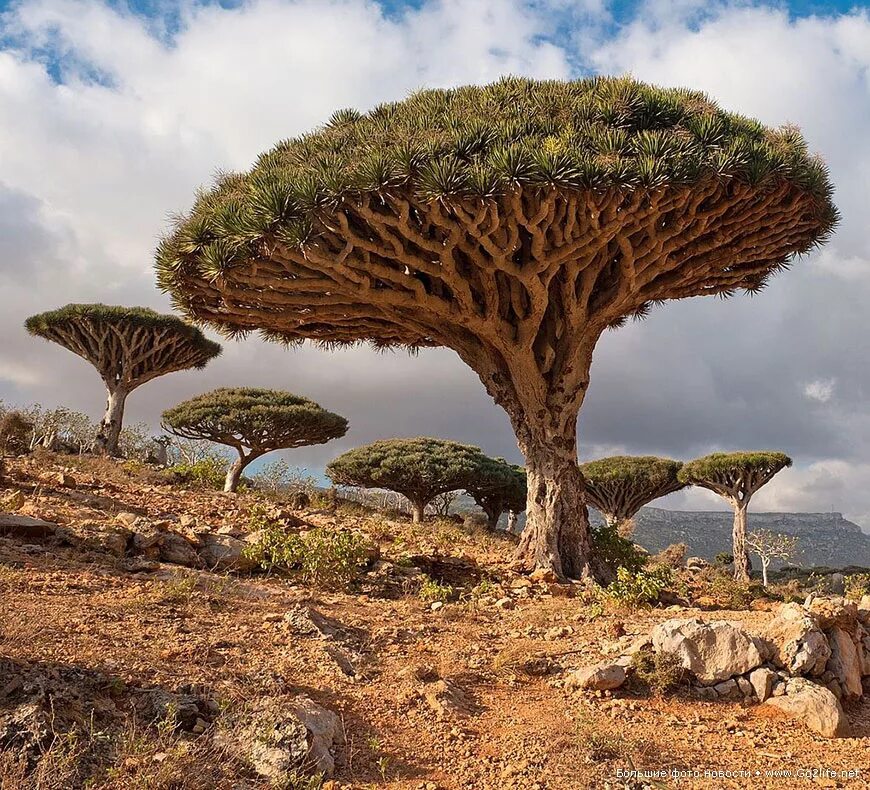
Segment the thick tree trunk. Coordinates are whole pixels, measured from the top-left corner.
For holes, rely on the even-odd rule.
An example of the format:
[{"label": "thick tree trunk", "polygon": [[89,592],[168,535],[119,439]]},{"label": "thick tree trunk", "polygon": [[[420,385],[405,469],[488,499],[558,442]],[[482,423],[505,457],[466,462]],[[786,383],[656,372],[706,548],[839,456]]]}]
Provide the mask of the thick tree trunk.
[{"label": "thick tree trunk", "polygon": [[114,387],[107,387],[107,404],[105,413],[100,425],[95,446],[98,453],[111,456],[117,456],[120,433],[122,428],[125,402],[129,393],[123,387],[118,386]]},{"label": "thick tree trunk", "polygon": [[495,508],[484,509],[487,517],[487,528],[492,531],[497,530],[499,520],[503,511]]},{"label": "thick tree trunk", "polygon": [[426,503],[425,501],[415,501],[411,500],[412,516],[412,522],[416,524],[422,523],[424,519]]},{"label": "thick tree trunk", "polygon": [[236,491],[243,471],[252,458],[241,455],[229,467],[227,471],[224,488],[224,492],[231,493]]},{"label": "thick tree trunk", "polygon": [[750,578],[750,562],[749,555],[746,545],[746,532],[748,500],[734,502],[734,519],[732,537],[732,551],[734,559],[733,567],[734,579],[743,582],[748,582]]},{"label": "thick tree trunk", "polygon": [[[527,434],[520,434],[520,447],[526,458],[528,492],[526,524],[514,557],[524,570],[550,569],[560,578],[582,578],[594,575],[591,559],[591,536],[584,492],[584,481],[578,465],[576,446],[576,411],[574,415],[542,429],[526,424]],[[557,428],[562,435],[554,435],[553,428]]]}]

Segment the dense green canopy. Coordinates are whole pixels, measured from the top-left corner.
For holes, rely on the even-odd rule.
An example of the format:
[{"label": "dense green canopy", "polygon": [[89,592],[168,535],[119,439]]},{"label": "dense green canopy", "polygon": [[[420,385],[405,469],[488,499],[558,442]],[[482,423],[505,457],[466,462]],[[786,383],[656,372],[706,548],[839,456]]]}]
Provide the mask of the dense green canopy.
[{"label": "dense green canopy", "polygon": [[579,466],[586,482],[586,500],[611,522],[619,523],[632,518],[639,509],[653,500],[683,488],[688,484],[679,481],[677,475],[682,465],[680,461],[652,456],[615,456],[592,461]]},{"label": "dense green canopy", "polygon": [[527,481],[525,469],[520,466],[508,463],[503,459],[483,456],[475,474],[473,481],[465,490],[486,513],[489,527],[495,529],[501,515],[506,511],[517,513],[525,511],[527,494]]},{"label": "dense green canopy", "polygon": [[119,439],[126,399],[130,392],[153,379],[172,372],[194,368],[200,369],[221,353],[220,345],[207,339],[200,330],[175,316],[159,314],[149,308],[114,306],[99,304],[69,304],[62,308],[32,316],[26,320],[25,327],[29,333],[57,343],[86,360],[96,368],[106,387],[107,393],[106,410],[97,435],[96,446],[99,451],[115,456],[119,451]]},{"label": "dense green canopy", "polygon": [[792,466],[792,459],[782,452],[772,451],[718,452],[684,463],[678,476],[683,483],[704,486],[721,494],[732,495],[736,492],[742,496],[750,494],[784,468]]},{"label": "dense green canopy", "polygon": [[415,520],[421,518],[425,507],[435,497],[442,493],[465,488],[471,484],[486,458],[479,448],[447,440],[427,437],[382,440],[353,449],[333,460],[326,468],[326,473],[335,484],[392,490],[403,495],[413,504]]},{"label": "dense green canopy", "polygon": [[96,304],[69,304],[61,308],[32,316],[25,321],[25,327],[30,334],[58,343],[95,365],[101,373],[139,383],[167,372],[190,368],[201,368],[221,353],[221,345],[207,339],[198,328],[175,316],[160,314],[148,308]]},{"label": "dense green canopy", "polygon": [[190,439],[203,439],[241,448],[265,452],[323,443],[345,435],[348,425],[345,418],[324,409],[309,399],[281,391],[255,388],[221,388],[195,397],[165,411],[162,416],[164,428],[173,434]]},{"label": "dense green canopy", "polygon": [[[281,316],[231,314],[213,283],[243,267],[247,272],[238,283],[241,294],[278,276],[297,281],[288,291],[305,292],[312,274],[293,268],[281,272],[266,262],[284,249],[316,244],[337,207],[368,194],[387,206],[399,193],[412,201],[392,206],[395,215],[413,219],[418,204],[436,200],[489,200],[510,194],[518,187],[566,191],[652,191],[729,178],[766,191],[787,183],[793,208],[805,204],[781,256],[771,266],[795,252],[805,252],[828,235],[838,218],[831,200],[832,189],[824,163],[809,154],[803,137],[795,128],[769,129],[754,120],[724,111],[702,93],[685,89],[656,87],[625,78],[591,78],[565,82],[508,77],[490,85],[421,91],[400,102],[384,103],[365,115],[350,109],[336,112],[326,125],[309,134],[282,142],[260,158],[249,173],[223,176],[213,189],[202,193],[192,209],[160,245],[157,257],[158,282],[182,310],[230,331],[258,328],[287,341],[307,337],[332,341],[371,339],[377,342],[431,343],[426,332],[401,338],[370,321],[357,321],[357,330],[327,322],[298,331]],[[393,286],[392,278],[375,264],[384,240],[372,240],[371,272]],[[267,314],[277,310],[281,301],[262,294],[256,305]],[[307,304],[302,300],[279,306],[301,319]],[[741,285],[752,290],[762,284],[764,277],[754,270]],[[415,241],[424,257],[430,257],[427,238]],[[428,290],[431,275],[421,266],[419,281]],[[381,215],[382,206],[370,205],[368,210]]]},{"label": "dense green canopy", "polygon": [[734,573],[736,580],[749,581],[750,562],[746,538],[748,505],[754,493],[772,479],[778,472],[792,464],[791,458],[780,451],[745,451],[728,453],[717,452],[685,463],[677,476],[680,481],[710,489],[730,502],[734,510],[734,524],[732,534],[732,551],[734,559]]}]

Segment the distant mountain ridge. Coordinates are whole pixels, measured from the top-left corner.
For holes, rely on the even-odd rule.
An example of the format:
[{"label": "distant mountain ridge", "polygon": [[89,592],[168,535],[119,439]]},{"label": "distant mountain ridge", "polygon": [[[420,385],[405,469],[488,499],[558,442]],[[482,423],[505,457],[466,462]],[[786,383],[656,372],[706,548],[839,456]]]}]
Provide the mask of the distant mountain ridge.
[{"label": "distant mountain ridge", "polygon": [[[749,511],[748,530],[763,529],[796,536],[798,540],[799,555],[792,564],[838,568],[853,565],[870,567],[870,535],[864,533],[858,525],[845,519],[841,513],[766,513]],[[674,543],[688,544],[688,555],[712,559],[718,552],[730,552],[733,517],[730,511],[674,511],[651,507],[641,508],[635,519],[634,540],[653,554]],[[600,515],[593,513],[593,521],[600,523]]]},{"label": "distant mountain ridge", "polygon": [[[870,567],[870,535],[862,531],[859,525],[845,519],[841,513],[777,513],[754,512],[750,510],[748,518],[748,530],[761,529],[797,536],[799,553],[791,564],[837,568],[852,566]],[[657,553],[671,544],[684,543],[688,546],[688,556],[697,556],[712,560],[718,552],[731,552],[731,534],[733,519],[732,511],[676,511],[646,506],[635,516],[635,528],[632,539],[652,553]],[[602,517],[595,509],[590,509],[590,521],[595,525],[603,523]],[[473,502],[462,497],[459,509],[474,507]],[[525,526],[525,513],[521,513],[518,520],[519,529]],[[507,519],[504,515],[499,525],[506,529]],[[783,564],[774,560],[771,567],[778,568]],[[757,557],[752,562],[757,565]]]}]

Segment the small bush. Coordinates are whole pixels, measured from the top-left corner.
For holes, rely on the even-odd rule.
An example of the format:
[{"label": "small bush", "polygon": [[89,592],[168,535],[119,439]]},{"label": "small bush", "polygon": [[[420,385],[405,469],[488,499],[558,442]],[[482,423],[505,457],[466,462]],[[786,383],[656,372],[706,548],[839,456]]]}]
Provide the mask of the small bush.
[{"label": "small bush", "polygon": [[605,524],[601,526],[591,528],[593,549],[599,558],[609,567],[613,569],[623,568],[632,573],[639,571],[645,564],[647,557],[632,541],[620,535],[616,524]]},{"label": "small bush", "polygon": [[870,594],[870,573],[857,573],[846,576],[845,585],[845,593],[847,598],[858,602],[865,595]]},{"label": "small bush", "polygon": [[751,587],[748,583],[738,581],[727,575],[717,574],[711,581],[709,588],[709,593],[715,600],[718,605],[729,609],[744,609],[749,607],[754,596]]},{"label": "small bush", "polygon": [[0,455],[7,453],[23,453],[28,449],[30,436],[34,425],[20,411],[8,411],[0,415]]},{"label": "small bush", "polygon": [[673,578],[672,570],[666,566],[660,565],[647,570],[643,569],[633,572],[624,567],[618,567],[617,572],[617,577],[606,590],[606,594],[609,599],[618,605],[632,608],[651,604],[656,602],[663,591],[669,586]]},{"label": "small bush", "polygon": [[429,602],[439,601],[444,603],[456,599],[457,595],[455,588],[451,585],[446,583],[442,583],[425,575],[417,595],[424,601]]},{"label": "small bush", "polygon": [[650,650],[641,650],[632,655],[632,665],[637,679],[647,686],[654,694],[661,695],[679,686],[686,676],[686,671],[683,667],[680,658],[673,653],[663,652],[654,652]]},{"label": "small bush", "polygon": [[356,577],[369,552],[365,539],[357,533],[316,528],[304,533],[291,533],[275,522],[262,527],[258,541],[245,550],[245,554],[252,559],[265,570],[277,570],[298,574],[304,583],[328,589],[337,589],[347,587]]},{"label": "small bush", "polygon": [[714,560],[714,564],[719,567],[723,567],[724,568],[733,565],[734,557],[733,559],[733,554],[726,552],[720,552],[715,555]]},{"label": "small bush", "polygon": [[216,457],[208,457],[191,463],[179,463],[166,469],[163,475],[172,483],[202,486],[208,488],[223,489],[227,468],[227,462],[223,459]]}]

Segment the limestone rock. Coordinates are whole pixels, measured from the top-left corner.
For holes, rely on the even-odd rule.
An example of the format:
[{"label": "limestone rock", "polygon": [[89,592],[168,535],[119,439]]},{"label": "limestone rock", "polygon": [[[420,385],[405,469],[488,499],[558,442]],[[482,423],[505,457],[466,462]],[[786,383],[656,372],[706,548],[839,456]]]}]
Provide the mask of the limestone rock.
[{"label": "limestone rock", "polygon": [[755,696],[754,688],[748,678],[741,676],[736,678],[737,685],[742,696],[746,698],[751,698]]},{"label": "limestone rock", "polygon": [[765,702],[771,695],[773,690],[774,682],[777,677],[775,672],[765,667],[759,667],[750,673],[748,679],[759,702]]},{"label": "limestone rock", "polygon": [[56,531],[58,524],[27,516],[1,513],[0,518],[0,534],[9,534],[19,537],[31,539],[48,537]]},{"label": "limestone rock", "polygon": [[819,676],[824,672],[831,653],[827,640],[813,618],[798,604],[791,603],[783,605],[761,634],[765,653],[775,665],[793,674]]},{"label": "limestone rock", "polygon": [[344,742],[343,725],[337,714],[320,706],[308,697],[303,695],[297,698],[290,706],[290,710],[306,728],[308,748],[305,760],[307,766],[313,766],[313,771],[329,778],[334,772],[336,751]]},{"label": "limestone rock", "polygon": [[741,695],[739,687],[735,679],[732,678],[721,682],[714,685],[713,688],[716,693],[718,698],[725,699],[732,699],[740,696]]},{"label": "limestone rock", "polygon": [[22,491],[16,490],[0,499],[0,510],[12,512],[21,509],[26,501],[25,496]]},{"label": "limestone rock", "polygon": [[300,771],[323,774],[326,778],[334,773],[336,752],[344,742],[341,721],[336,714],[318,705],[305,695],[283,702],[275,699],[255,710],[247,724],[237,730],[232,742],[226,746],[245,755],[257,772],[275,785],[283,786]]},{"label": "limestone rock", "polygon": [[764,661],[754,638],[738,624],[725,621],[706,622],[696,619],[672,619],[656,625],[651,634],[653,647],[656,652],[668,652],[678,656],[684,668],[691,671],[701,682],[708,683],[725,680],[734,676],[744,674],[758,666]]},{"label": "limestone rock", "polygon": [[844,700],[857,699],[862,696],[863,691],[861,682],[862,670],[858,652],[850,634],[841,628],[833,627],[828,633],[831,652],[831,657],[828,663],[828,668],[835,676],[842,690]]},{"label": "limestone rock", "polygon": [[189,567],[199,567],[202,563],[199,555],[190,543],[182,536],[173,532],[166,532],[159,546],[159,557],[162,561]]},{"label": "limestone rock", "polygon": [[422,689],[421,696],[439,718],[445,718],[453,714],[468,712],[469,702],[461,689],[449,680],[439,679],[434,682],[425,684]]},{"label": "limestone rock", "polygon": [[807,607],[809,612],[817,622],[820,628],[824,630],[837,626],[849,629],[853,626],[857,619],[857,606],[854,602],[839,596],[814,596]]},{"label": "limestone rock", "polygon": [[770,697],[765,704],[773,706],[794,717],[803,720],[810,729],[827,738],[847,736],[849,729],[848,721],[839,702],[830,690],[803,678],[793,678],[787,682],[784,695]]},{"label": "limestone rock", "polygon": [[255,561],[242,553],[249,544],[245,541],[230,535],[211,533],[207,533],[199,536],[203,542],[198,554],[207,568],[214,570],[227,570],[246,571],[253,570],[256,565]]},{"label": "limestone rock", "polygon": [[604,662],[596,665],[576,670],[568,675],[565,685],[570,689],[582,688],[594,690],[610,690],[620,687],[626,681],[626,671],[624,666],[619,663]]}]

